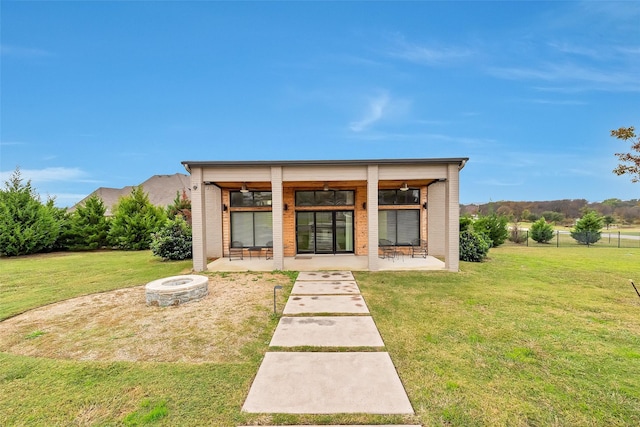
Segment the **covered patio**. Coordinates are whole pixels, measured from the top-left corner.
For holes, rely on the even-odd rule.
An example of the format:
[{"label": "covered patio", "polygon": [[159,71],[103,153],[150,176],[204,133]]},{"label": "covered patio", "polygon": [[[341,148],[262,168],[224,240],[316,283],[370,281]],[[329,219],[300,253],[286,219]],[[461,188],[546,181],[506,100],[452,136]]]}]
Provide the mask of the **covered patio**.
[{"label": "covered patio", "polygon": [[[341,255],[321,255],[316,254],[308,256],[284,257],[284,270],[290,271],[368,271],[368,257],[349,254]],[[446,267],[444,262],[432,256],[412,258],[409,254],[392,259],[380,259],[378,266],[378,271],[407,271],[411,270],[432,271],[445,271]],[[226,257],[210,262],[207,266],[207,270],[214,272],[269,271],[273,271],[273,261],[263,258],[246,258],[242,260],[231,260]]]},{"label": "covered patio", "polygon": [[[294,161],[182,161],[191,176],[192,223],[193,237],[193,266],[195,271],[352,270],[444,270],[456,272],[459,266],[459,174],[468,158],[441,158],[436,159],[318,160]],[[409,257],[418,247],[427,257],[415,258]]]}]

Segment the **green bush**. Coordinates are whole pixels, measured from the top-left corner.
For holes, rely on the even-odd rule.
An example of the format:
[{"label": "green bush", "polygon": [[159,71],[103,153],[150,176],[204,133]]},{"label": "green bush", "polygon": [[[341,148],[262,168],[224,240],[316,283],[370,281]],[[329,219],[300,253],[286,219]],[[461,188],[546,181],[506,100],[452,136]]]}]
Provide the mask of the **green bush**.
[{"label": "green bush", "polygon": [[547,223],[545,217],[539,218],[539,220],[532,224],[530,231],[532,239],[539,243],[547,243],[553,239],[554,233],[553,227]]},{"label": "green bush", "polygon": [[488,236],[491,241],[491,247],[496,247],[504,243],[507,239],[509,234],[507,226],[508,222],[508,217],[503,215],[492,214],[479,217],[472,225],[474,230],[477,232]]},{"label": "green bush", "polygon": [[179,214],[173,219],[168,219],[163,226],[158,232],[152,234],[152,238],[150,246],[153,254],[160,257],[164,260],[184,260],[192,257],[192,232],[187,222]]},{"label": "green bush", "polygon": [[53,201],[49,201],[46,205],[42,203],[38,194],[32,189],[30,180],[24,185],[18,168],[5,183],[5,189],[0,190],[0,255],[11,256],[25,255],[49,250],[53,248],[60,234],[61,225],[57,219]]},{"label": "green bush", "polygon": [[490,239],[470,228],[460,232],[460,260],[471,262],[482,262],[486,257],[490,248]]},{"label": "green bush", "polygon": [[603,226],[603,218],[594,211],[586,212],[581,219],[577,221],[576,226],[571,231],[571,237],[581,244],[593,244],[600,240],[601,236],[600,232]]},{"label": "green bush", "polygon": [[167,218],[164,210],[151,204],[147,194],[139,187],[134,187],[130,196],[121,197],[115,209],[115,212],[108,235],[109,243],[116,248],[128,250],[144,250],[150,248],[151,238],[151,234],[158,231],[162,226]]}]

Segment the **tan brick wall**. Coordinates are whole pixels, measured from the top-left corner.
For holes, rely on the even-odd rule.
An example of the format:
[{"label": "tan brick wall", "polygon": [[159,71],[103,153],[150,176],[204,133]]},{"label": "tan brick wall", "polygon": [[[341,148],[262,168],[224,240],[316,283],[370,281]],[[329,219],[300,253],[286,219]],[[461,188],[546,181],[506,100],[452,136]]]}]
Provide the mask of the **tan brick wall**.
[{"label": "tan brick wall", "polygon": [[366,185],[356,187],[354,220],[355,224],[354,249],[356,255],[368,255],[368,229],[367,225],[368,221],[367,212],[363,206],[367,201],[367,189]]}]

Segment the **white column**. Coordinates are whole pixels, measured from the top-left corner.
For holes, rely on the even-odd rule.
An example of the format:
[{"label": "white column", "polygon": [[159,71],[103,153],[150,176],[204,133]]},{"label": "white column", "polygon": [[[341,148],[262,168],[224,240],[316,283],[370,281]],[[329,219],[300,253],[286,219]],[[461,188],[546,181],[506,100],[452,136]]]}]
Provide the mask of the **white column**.
[{"label": "white column", "polygon": [[284,249],[283,226],[283,180],[282,167],[271,167],[272,205],[273,251],[274,270],[284,270]]},{"label": "white column", "polygon": [[223,257],[222,217],[222,191],[217,185],[206,185],[205,204],[206,202],[205,217],[207,220],[206,234],[207,248],[206,254],[207,258],[219,258]]},{"label": "white column", "polygon": [[378,227],[378,182],[379,178],[378,169],[378,165],[369,165],[367,171],[367,210],[368,232],[368,269],[371,271],[377,271],[379,268],[378,245],[379,238]]},{"label": "white column", "polygon": [[449,164],[447,172],[445,203],[446,208],[445,223],[445,267],[450,271],[455,272],[459,271],[459,219],[460,215],[459,198],[459,172],[457,164]]},{"label": "white column", "polygon": [[446,214],[446,182],[437,182],[428,186],[427,192],[428,206],[428,235],[427,239],[428,245],[428,254],[435,256],[441,256],[445,257],[446,253],[445,245],[446,239]]},{"label": "white column", "polygon": [[206,208],[204,184],[202,178],[203,172],[201,168],[191,168],[191,191],[192,213],[192,246],[193,270],[197,272],[207,270],[206,245],[206,217],[205,212]]}]

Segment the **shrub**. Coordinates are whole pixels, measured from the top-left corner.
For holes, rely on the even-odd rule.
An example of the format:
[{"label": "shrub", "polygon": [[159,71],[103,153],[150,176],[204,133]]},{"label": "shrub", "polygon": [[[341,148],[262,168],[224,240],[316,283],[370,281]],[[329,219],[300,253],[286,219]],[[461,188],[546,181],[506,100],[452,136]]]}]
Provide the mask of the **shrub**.
[{"label": "shrub", "polygon": [[150,246],[153,254],[160,257],[164,260],[184,260],[192,257],[192,234],[191,229],[186,221],[179,214],[173,219],[168,219],[163,226],[158,232],[152,234],[152,238]]},{"label": "shrub", "polygon": [[507,226],[509,218],[503,215],[491,214],[486,216],[482,216],[472,223],[472,225],[474,230],[487,236],[492,241],[491,246],[496,247],[504,243],[509,235]]},{"label": "shrub", "polygon": [[518,222],[515,222],[513,226],[510,231],[509,238],[510,241],[519,244],[525,243],[528,237],[528,236],[526,232],[520,228]]},{"label": "shrub", "polygon": [[480,262],[485,259],[490,248],[490,239],[475,231],[471,228],[460,232],[460,260],[471,262]]},{"label": "shrub", "polygon": [[532,224],[530,232],[531,232],[531,238],[535,241],[539,243],[547,243],[553,239],[554,231],[552,226],[545,221],[547,220],[543,217],[539,219],[539,220]]},{"label": "shrub", "polygon": [[155,206],[150,203],[148,196],[140,187],[135,187],[129,196],[121,197],[115,209],[115,212],[108,235],[109,243],[118,249],[133,250],[142,250],[149,249],[151,241],[151,234],[159,230],[165,221],[166,215],[163,209]]},{"label": "shrub", "polygon": [[5,189],[0,191],[0,254],[8,256],[27,255],[51,249],[60,235],[60,225],[55,215],[52,200],[45,205],[41,201],[39,195],[32,189],[30,181],[23,185],[20,170],[16,169],[5,185]]},{"label": "shrub", "polygon": [[572,231],[571,229],[571,237],[573,238],[581,244],[593,244],[600,240],[601,236],[600,230],[602,229],[603,223],[603,219],[594,211],[589,211],[583,215],[581,219],[577,221],[576,225]]}]

